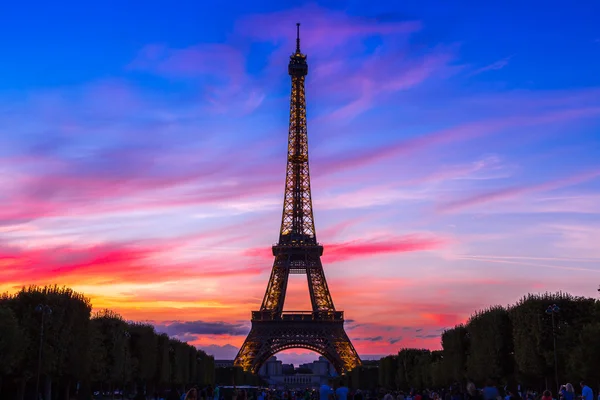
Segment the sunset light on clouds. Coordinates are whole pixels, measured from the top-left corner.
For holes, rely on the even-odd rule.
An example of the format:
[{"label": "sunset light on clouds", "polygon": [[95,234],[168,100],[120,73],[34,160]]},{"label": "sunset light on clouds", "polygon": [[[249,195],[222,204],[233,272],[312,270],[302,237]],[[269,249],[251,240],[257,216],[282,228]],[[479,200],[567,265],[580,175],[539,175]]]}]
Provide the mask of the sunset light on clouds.
[{"label": "sunset light on clouds", "polygon": [[[260,307],[273,261],[271,246],[278,238],[284,185],[290,83],[286,65],[295,46],[295,22],[302,22],[302,46],[310,64],[306,87],[312,189],[317,237],[325,248],[322,260],[336,308],[345,311],[347,332],[360,355],[385,355],[406,347],[440,348],[440,333],[488,305],[513,303],[528,292],[562,291],[596,297],[600,274],[600,33],[594,21],[600,6],[563,9],[536,1],[514,8],[462,2],[434,2],[436,7],[417,6],[418,2],[278,2],[240,3],[238,8],[192,1],[169,4],[71,3],[67,13],[41,2],[35,13],[15,3],[2,12],[3,60],[0,75],[0,291],[14,292],[27,284],[69,286],[90,296],[96,309],[111,308],[131,320],[151,321],[162,331],[193,343],[219,358],[233,359],[250,328],[250,312]],[[310,304],[305,276],[291,276],[285,309],[308,309]]]}]

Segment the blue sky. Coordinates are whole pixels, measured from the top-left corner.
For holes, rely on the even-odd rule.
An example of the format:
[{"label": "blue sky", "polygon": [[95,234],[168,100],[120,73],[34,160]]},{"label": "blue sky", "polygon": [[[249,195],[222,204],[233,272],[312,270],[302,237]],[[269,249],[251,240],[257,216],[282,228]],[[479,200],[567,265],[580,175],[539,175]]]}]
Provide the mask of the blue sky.
[{"label": "blue sky", "polygon": [[[528,292],[564,290],[580,295],[595,296],[600,270],[600,73],[600,3],[589,1],[567,7],[561,2],[265,2],[201,5],[197,2],[103,2],[91,5],[65,1],[58,4],[6,4],[0,17],[0,42],[4,55],[0,70],[0,180],[4,189],[0,199],[0,290],[13,291],[28,283],[69,285],[89,295],[98,307],[111,307],[131,319],[147,320],[224,358],[232,357],[243,339],[251,311],[260,305],[272,263],[269,247],[278,237],[284,176],[290,84],[286,64],[294,48],[295,22],[302,22],[302,50],[308,54],[309,72],[306,83],[313,197],[318,238],[325,245],[324,265],[336,306],[355,322],[347,327],[360,354],[387,354],[409,346],[439,347],[439,332],[466,319],[475,310],[495,304],[510,304]],[[304,281],[290,284],[289,309],[305,308],[308,297]]]}]

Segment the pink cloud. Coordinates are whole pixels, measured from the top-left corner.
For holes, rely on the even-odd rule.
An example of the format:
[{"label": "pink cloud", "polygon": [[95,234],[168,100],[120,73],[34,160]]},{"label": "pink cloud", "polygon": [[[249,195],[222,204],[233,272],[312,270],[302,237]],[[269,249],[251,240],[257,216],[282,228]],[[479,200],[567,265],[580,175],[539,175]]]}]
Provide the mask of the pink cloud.
[{"label": "pink cloud", "polygon": [[[227,243],[231,245],[240,239],[231,236],[240,231],[240,225],[232,225],[186,236],[140,240],[136,242],[57,245],[33,245],[34,240],[30,240],[28,245],[5,244],[0,247],[0,280],[3,284],[23,285],[28,284],[102,284],[136,282],[143,283],[200,277],[205,278],[215,278],[256,275],[265,272],[268,267],[252,264],[241,267],[230,258],[224,258],[214,254],[196,250],[192,258],[179,256],[179,250],[186,248],[193,248],[199,244],[210,244],[214,247],[227,238]],[[243,256],[240,252],[229,250],[229,255]]]},{"label": "pink cloud", "polygon": [[[367,18],[350,16],[343,12],[323,8],[313,3],[304,7],[267,14],[252,15],[239,20],[236,28],[237,32],[265,41],[283,42],[282,46],[288,52],[295,50],[295,23],[301,22],[301,37],[304,48],[310,48],[316,52],[323,52],[332,50],[354,39],[360,39],[370,36],[376,36],[413,33],[420,29],[421,25],[419,21],[385,22]],[[255,29],[258,25],[262,29]]]},{"label": "pink cloud", "polygon": [[434,250],[439,248],[446,244],[446,240],[436,237],[427,237],[416,235],[404,235],[406,236],[393,237],[388,239],[368,241],[352,241],[341,243],[328,244],[325,248],[323,259],[327,262],[337,262],[349,260],[361,257],[366,257],[387,254]]},{"label": "pink cloud", "polygon": [[338,236],[342,234],[347,230],[351,228],[369,220],[372,216],[362,216],[354,218],[346,218],[339,222],[329,226],[323,229],[319,229],[317,233],[319,238],[324,238],[327,243],[331,241]]},{"label": "pink cloud", "polygon": [[344,170],[362,167],[405,154],[413,153],[444,144],[469,140],[497,133],[507,129],[556,123],[565,121],[600,116],[600,107],[586,107],[578,109],[568,109],[530,115],[519,115],[503,118],[494,118],[487,120],[472,122],[406,139],[384,146],[371,149],[353,151],[349,157],[346,150],[341,157],[332,156],[325,162],[318,165],[326,173],[333,173]]},{"label": "pink cloud", "polygon": [[442,205],[437,208],[439,212],[454,212],[463,209],[476,206],[490,202],[499,201],[516,198],[531,193],[549,191],[582,183],[596,178],[600,176],[600,171],[592,171],[561,179],[555,180],[540,184],[536,184],[528,186],[518,186],[481,194],[452,202]]},{"label": "pink cloud", "polygon": [[[430,53],[419,58],[415,58],[402,53],[392,53],[374,56],[366,61],[364,65],[348,70],[347,65],[339,65],[336,75],[336,80],[340,83],[333,83],[333,85],[343,84],[343,91],[356,91],[356,98],[349,103],[328,114],[326,119],[346,121],[373,107],[378,102],[384,101],[383,95],[409,89],[419,85],[436,74],[444,71],[452,58],[449,53],[442,53],[435,49]],[[317,79],[317,95],[331,91],[332,81],[330,77],[321,80]]]},{"label": "pink cloud", "polygon": [[17,285],[62,283],[60,284],[79,283],[95,283],[125,281],[153,281],[163,279],[175,273],[175,269],[167,268],[153,268],[150,259],[156,255],[157,251],[153,248],[141,248],[133,246],[105,245],[85,248],[69,247],[38,249],[2,248],[0,256],[0,262],[3,266],[0,275],[2,282],[6,284],[11,283]]},{"label": "pink cloud", "polygon": [[454,314],[432,313],[422,313],[421,317],[435,326],[447,327],[451,327],[462,322],[463,322],[464,317]]},{"label": "pink cloud", "polygon": [[[373,107],[376,102],[385,101],[382,95],[414,87],[439,72],[448,70],[447,65],[453,52],[438,46],[421,55],[416,55],[407,47],[405,37],[420,30],[421,24],[417,21],[383,21],[373,18],[350,16],[343,12],[322,8],[316,5],[310,5],[296,9],[260,15],[251,15],[239,21],[236,27],[236,34],[276,44],[277,48],[270,56],[270,62],[265,71],[265,77],[284,72],[288,56],[295,49],[295,22],[302,22],[301,32],[302,50],[309,55],[310,71],[308,81],[314,96],[321,99],[334,100],[335,108],[328,107],[324,112],[328,120],[348,120]],[[371,37],[384,38],[384,43],[364,58],[364,40]],[[255,30],[253,26],[261,26],[265,29]],[[267,83],[273,79],[264,79]]]},{"label": "pink cloud", "polygon": [[[156,156],[150,151],[119,150],[96,153],[94,157],[81,160],[66,160],[49,156],[37,158],[21,158],[6,166],[13,176],[2,201],[7,206],[0,208],[0,220],[16,222],[53,216],[90,215],[131,210],[146,210],[154,208],[175,207],[190,205],[219,205],[272,193],[281,189],[281,179],[272,165],[264,162],[259,164],[229,163],[220,153],[204,154],[199,150],[192,158],[182,151],[176,158]],[[238,153],[229,153],[230,157],[237,157]],[[19,204],[19,207],[10,207],[9,204]],[[240,155],[249,149],[243,149]]]}]

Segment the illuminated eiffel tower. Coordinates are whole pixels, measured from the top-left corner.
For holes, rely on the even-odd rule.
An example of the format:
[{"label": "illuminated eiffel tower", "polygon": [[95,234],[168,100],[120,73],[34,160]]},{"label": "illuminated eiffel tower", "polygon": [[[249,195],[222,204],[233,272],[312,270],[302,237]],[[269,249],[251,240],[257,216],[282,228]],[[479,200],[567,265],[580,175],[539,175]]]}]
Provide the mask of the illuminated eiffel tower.
[{"label": "illuminated eiffel tower", "polygon": [[[282,221],[278,243],[271,248],[275,258],[270,278],[260,310],[252,312],[252,328],[237,355],[234,363],[245,370],[256,373],[264,362],[277,352],[292,348],[305,348],[319,353],[327,358],[339,373],[349,371],[362,363],[344,329],[343,312],[335,309],[325,277],[320,257],[323,253],[323,246],[317,242],[313,216],[310,183],[306,115],[305,78],[308,72],[307,58],[300,50],[299,24],[297,24],[296,52],[290,56],[288,71],[292,81],[286,176]],[[283,308],[289,274],[306,274],[313,311],[296,311],[284,312]]]}]

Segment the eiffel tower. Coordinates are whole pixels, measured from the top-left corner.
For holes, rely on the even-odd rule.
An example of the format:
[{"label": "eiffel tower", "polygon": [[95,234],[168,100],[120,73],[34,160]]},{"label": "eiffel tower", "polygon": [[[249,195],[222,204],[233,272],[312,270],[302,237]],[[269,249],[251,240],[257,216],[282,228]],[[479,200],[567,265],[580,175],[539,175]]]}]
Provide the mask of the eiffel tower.
[{"label": "eiffel tower", "polygon": [[[323,253],[323,246],[317,242],[312,208],[309,169],[304,78],[308,72],[307,58],[300,50],[299,24],[297,24],[296,52],[290,56],[288,71],[292,81],[286,174],[282,221],[278,243],[271,248],[275,258],[270,278],[260,310],[252,312],[252,327],[233,364],[255,373],[274,354],[289,348],[302,348],[314,351],[326,357],[332,364],[338,373],[349,371],[362,363],[344,329],[343,312],[335,309],[325,277],[320,257]],[[313,311],[283,311],[289,274],[306,274]]]}]

